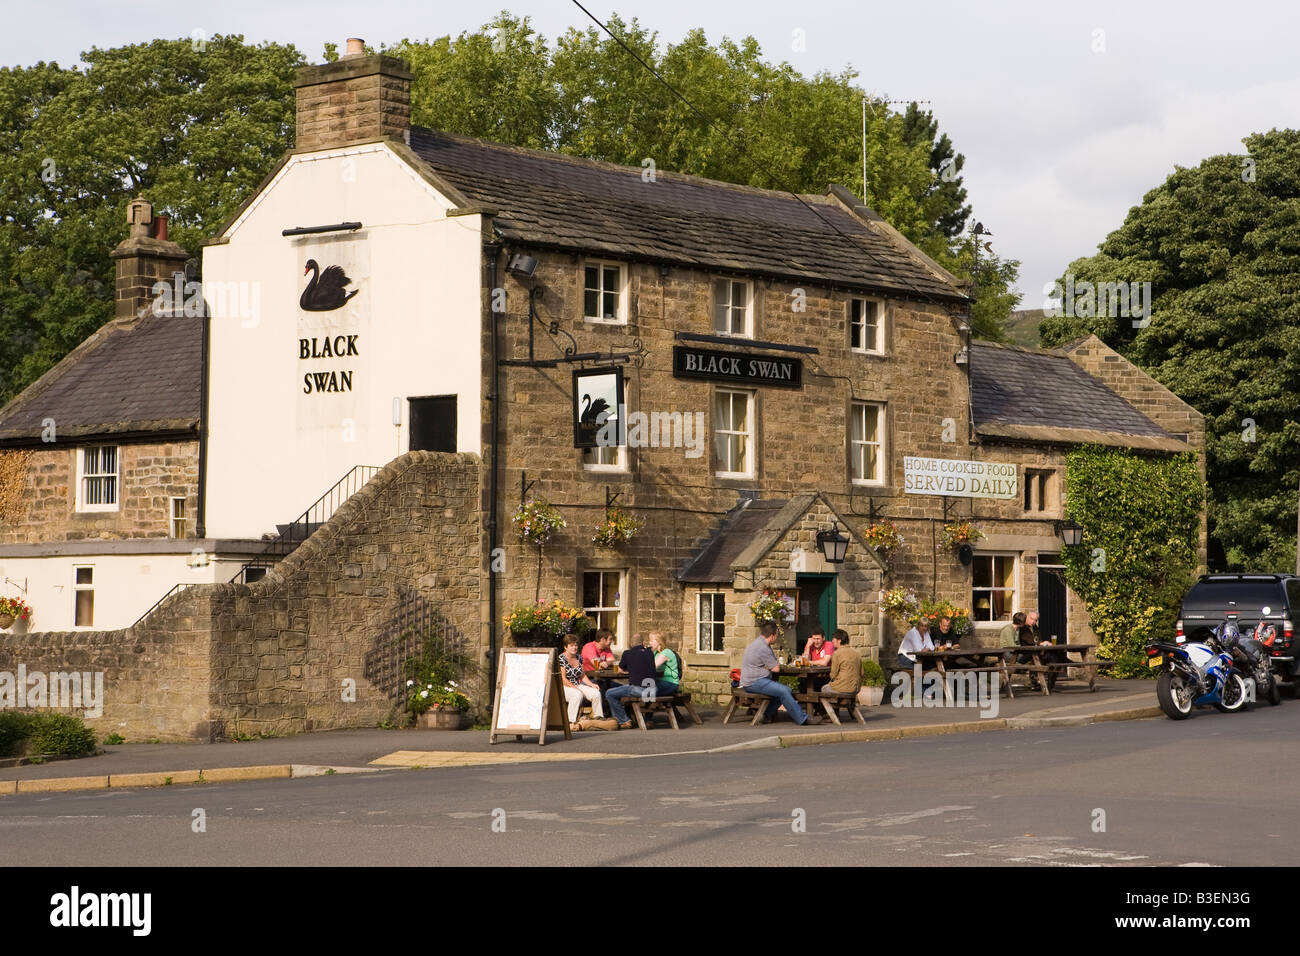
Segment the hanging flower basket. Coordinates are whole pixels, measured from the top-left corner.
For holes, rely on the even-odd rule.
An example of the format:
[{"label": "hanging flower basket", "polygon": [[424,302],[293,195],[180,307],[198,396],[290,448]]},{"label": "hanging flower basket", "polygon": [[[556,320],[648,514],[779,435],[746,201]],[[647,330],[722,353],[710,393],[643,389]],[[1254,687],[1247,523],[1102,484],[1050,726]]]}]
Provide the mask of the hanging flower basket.
[{"label": "hanging flower basket", "polygon": [[784,592],[765,589],[760,597],[749,605],[752,614],[756,624],[771,622],[783,627],[788,621],[791,615],[789,606]]},{"label": "hanging flower basket", "polygon": [[868,526],[863,532],[862,536],[865,542],[879,553],[886,558],[903,545],[904,540],[896,525],[886,519]]},{"label": "hanging flower basket", "polygon": [[0,597],[0,629],[7,629],[19,620],[28,620],[32,614],[32,610],[21,598],[13,597]]},{"label": "hanging flower basket", "polygon": [[632,540],[644,527],[644,520],[620,508],[611,508],[606,513],[604,519],[597,528],[592,540],[595,545],[606,547],[617,547]]},{"label": "hanging flower basket", "polygon": [[954,553],[961,553],[963,546],[969,546],[984,537],[983,533],[970,521],[961,521],[945,525],[943,529],[943,546]]},{"label": "hanging flower basket", "polygon": [[512,520],[522,542],[542,548],[555,532],[566,527],[566,521],[558,511],[546,498],[540,496],[534,500],[519,506],[513,514]]}]

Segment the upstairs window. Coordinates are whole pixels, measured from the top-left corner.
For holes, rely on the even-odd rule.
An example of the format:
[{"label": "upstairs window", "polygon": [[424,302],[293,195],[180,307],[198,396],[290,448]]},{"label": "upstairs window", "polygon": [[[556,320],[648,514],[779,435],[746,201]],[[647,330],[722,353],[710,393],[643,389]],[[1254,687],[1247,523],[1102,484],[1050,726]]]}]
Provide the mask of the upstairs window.
[{"label": "upstairs window", "polygon": [[1052,480],[1053,472],[1049,470],[1027,469],[1024,473],[1024,510],[1030,512],[1043,512],[1055,510],[1055,505],[1052,499]]},{"label": "upstairs window", "polygon": [[851,480],[856,484],[880,484],[884,482],[884,460],[883,445],[885,408],[884,404],[854,401],[851,406],[849,446]]},{"label": "upstairs window", "polygon": [[622,265],[605,262],[595,262],[588,260],[584,266],[584,317],[587,321],[619,324],[626,323],[626,297],[624,293],[624,274]]},{"label": "upstairs window", "polygon": [[754,476],[753,431],[753,413],[754,393],[750,391],[723,389],[718,389],[715,395],[715,416],[714,425],[715,451],[717,459],[717,475],[721,477],[750,477]]},{"label": "upstairs window", "polygon": [[79,458],[78,511],[109,511],[118,510],[118,448],[114,446],[92,446],[81,449]]},{"label": "upstairs window", "polygon": [[176,538],[186,538],[188,534],[188,520],[186,506],[186,497],[170,497],[170,515],[171,537]]},{"label": "upstairs window", "polygon": [[883,341],[882,302],[874,299],[852,298],[849,303],[849,321],[850,345],[852,350],[862,352],[879,353],[883,352]]},{"label": "upstairs window", "polygon": [[745,280],[716,279],[714,283],[714,331],[720,334],[747,337],[753,337],[751,284]]}]

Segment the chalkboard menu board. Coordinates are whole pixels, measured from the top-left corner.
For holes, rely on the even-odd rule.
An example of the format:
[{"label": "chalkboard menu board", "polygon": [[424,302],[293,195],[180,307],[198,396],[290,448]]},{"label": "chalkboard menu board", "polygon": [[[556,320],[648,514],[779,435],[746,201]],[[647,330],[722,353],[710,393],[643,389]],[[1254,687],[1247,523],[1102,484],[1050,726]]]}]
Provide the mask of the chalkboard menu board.
[{"label": "chalkboard menu board", "polygon": [[521,741],[525,734],[538,734],[538,745],[544,745],[546,730],[562,730],[567,740],[571,737],[563,693],[559,678],[554,649],[505,648],[500,651],[497,684],[489,743],[495,743],[498,737],[513,733]]}]

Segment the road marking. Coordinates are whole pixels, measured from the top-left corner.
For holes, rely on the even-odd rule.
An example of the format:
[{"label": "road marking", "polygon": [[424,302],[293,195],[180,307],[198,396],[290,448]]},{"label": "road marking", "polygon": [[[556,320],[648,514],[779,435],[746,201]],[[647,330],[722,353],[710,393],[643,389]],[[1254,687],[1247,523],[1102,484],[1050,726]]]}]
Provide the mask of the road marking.
[{"label": "road marking", "polygon": [[562,761],[573,761],[627,758],[635,755],[597,753],[563,753],[559,752],[523,753],[502,751],[492,752],[418,751],[402,750],[374,759],[371,764],[380,767],[446,767]]}]

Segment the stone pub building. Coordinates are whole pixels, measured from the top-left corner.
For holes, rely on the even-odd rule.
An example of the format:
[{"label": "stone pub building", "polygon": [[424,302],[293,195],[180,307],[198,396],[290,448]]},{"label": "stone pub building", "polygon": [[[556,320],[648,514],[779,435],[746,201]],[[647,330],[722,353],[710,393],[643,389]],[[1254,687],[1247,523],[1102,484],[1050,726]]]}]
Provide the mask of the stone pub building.
[{"label": "stone pub building", "polygon": [[[185,589],[135,626],[127,613],[87,640],[97,654],[140,641],[161,653],[183,640],[198,668],[194,707],[165,721],[175,737],[372,724],[390,703],[363,675],[363,658],[405,594],[422,593],[485,653],[506,641],[505,614],[539,596],[581,606],[626,645],[633,634],[660,629],[685,657],[688,684],[703,695],[726,694],[728,673],[756,631],[747,606],[767,587],[788,591],[797,612],[791,646],[815,624],[845,628],[866,656],[889,659],[900,637],[877,612],[880,589],[898,584],[972,608],[978,632],[996,631],[1015,609],[1041,607],[1045,631],[1090,640],[1086,612],[1059,578],[1066,451],[1084,441],[1160,455],[1204,449],[1201,416],[1093,337],[1047,352],[971,341],[968,290],[844,188],[801,196],[496,144],[411,126],[406,64],[350,45],[348,56],[299,72],[296,147],[202,251],[204,317],[167,320],[190,331],[175,346],[202,390],[184,416],[185,506],[200,527],[152,526],[151,538],[201,536],[228,553],[278,534],[324,493],[335,495],[304,544],[264,575]],[[61,547],[35,514],[77,512],[71,456],[66,482],[50,485],[35,458],[28,470],[28,511],[2,517],[0,564],[10,580]],[[543,495],[567,521],[542,551],[520,542],[510,521],[516,507]],[[82,647],[63,612],[76,585],[68,567],[61,590],[33,594],[31,631],[71,629],[54,644]],[[592,535],[611,504],[645,521],[640,534],[614,549],[593,545]],[[942,524],[965,517],[983,532],[968,566],[941,545]],[[132,474],[132,453],[117,458],[124,502],[133,481],[163,510],[162,474]],[[886,568],[861,533],[886,518],[905,540]],[[30,395],[0,412],[0,440],[11,452],[33,435],[13,431]],[[827,563],[816,536],[835,527],[850,538],[844,562]],[[148,684],[115,656],[105,714],[113,715],[113,672],[126,687]],[[151,606],[174,583],[136,575],[136,585]],[[355,495],[338,481],[361,465],[378,472]],[[350,675],[359,678],[356,703],[338,704],[336,687]],[[0,637],[0,665],[33,649]],[[159,720],[142,702],[117,722]]]}]

